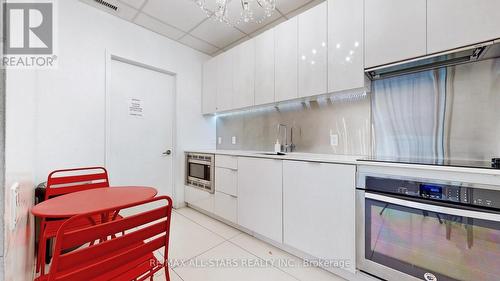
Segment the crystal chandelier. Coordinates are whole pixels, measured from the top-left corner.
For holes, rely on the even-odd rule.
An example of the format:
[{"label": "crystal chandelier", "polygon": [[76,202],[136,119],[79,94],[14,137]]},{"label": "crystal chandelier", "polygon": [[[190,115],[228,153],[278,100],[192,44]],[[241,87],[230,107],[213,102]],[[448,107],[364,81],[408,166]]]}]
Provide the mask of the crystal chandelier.
[{"label": "crystal chandelier", "polygon": [[[263,22],[274,14],[276,6],[276,0],[195,0],[196,4],[206,13],[208,17],[213,16],[217,21],[232,25],[237,25],[243,22],[246,23],[255,23],[259,24]],[[241,7],[240,15],[229,15],[228,6],[231,1],[236,1]],[[213,3],[206,3],[211,2]]]}]

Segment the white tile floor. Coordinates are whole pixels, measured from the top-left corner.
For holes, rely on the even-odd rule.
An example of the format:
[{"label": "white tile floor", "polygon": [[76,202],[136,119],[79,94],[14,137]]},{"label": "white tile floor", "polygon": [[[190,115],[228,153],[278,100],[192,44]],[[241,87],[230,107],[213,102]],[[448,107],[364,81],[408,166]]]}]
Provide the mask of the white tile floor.
[{"label": "white tile floor", "polygon": [[[290,281],[342,281],[345,280],[319,268],[303,267],[300,259],[277,248],[239,231],[223,223],[213,219],[190,208],[175,209],[172,216],[170,248],[170,258],[172,266],[170,273],[171,281]],[[265,264],[265,261],[278,261],[288,260],[288,264],[276,264],[265,266],[255,266]],[[154,280],[165,280],[164,272],[158,272]],[[223,263],[218,266],[213,266],[215,262]]]}]

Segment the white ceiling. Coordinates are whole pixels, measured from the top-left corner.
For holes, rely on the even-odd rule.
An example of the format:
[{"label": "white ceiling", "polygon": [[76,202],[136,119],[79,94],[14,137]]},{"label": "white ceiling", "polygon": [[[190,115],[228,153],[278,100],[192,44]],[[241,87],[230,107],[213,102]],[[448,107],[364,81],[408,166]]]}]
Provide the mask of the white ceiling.
[{"label": "white ceiling", "polygon": [[[277,0],[277,10],[273,16],[265,20],[262,24],[248,23],[243,23],[233,26],[218,22],[211,18],[195,4],[194,0],[104,0],[107,2],[118,7],[116,11],[99,4],[94,0],[81,0],[81,1],[134,23],[209,55],[216,55],[286,20],[325,0]],[[238,0],[230,0],[228,13],[233,16],[233,21],[238,16],[241,8]],[[216,1],[214,0],[206,0],[207,5]]]}]

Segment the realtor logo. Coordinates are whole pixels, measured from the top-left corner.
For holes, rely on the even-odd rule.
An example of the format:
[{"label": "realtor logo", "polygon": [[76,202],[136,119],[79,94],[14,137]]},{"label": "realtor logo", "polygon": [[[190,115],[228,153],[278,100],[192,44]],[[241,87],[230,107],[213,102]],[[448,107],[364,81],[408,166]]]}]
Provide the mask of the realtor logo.
[{"label": "realtor logo", "polygon": [[4,3],[4,7],[6,19],[6,39],[5,54],[52,54],[53,50],[53,3]]},{"label": "realtor logo", "polygon": [[27,68],[51,68],[55,66],[55,61],[57,58],[54,54],[54,3],[47,1],[39,1],[35,3],[11,1],[4,3],[4,31],[5,39],[3,48],[2,67]]}]

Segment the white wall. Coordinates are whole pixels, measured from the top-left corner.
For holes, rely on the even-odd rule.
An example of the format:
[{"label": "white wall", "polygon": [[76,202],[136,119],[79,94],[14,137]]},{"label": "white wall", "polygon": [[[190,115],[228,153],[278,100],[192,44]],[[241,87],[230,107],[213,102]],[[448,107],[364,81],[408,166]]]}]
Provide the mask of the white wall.
[{"label": "white wall", "polygon": [[[28,205],[32,204],[33,186],[45,180],[49,171],[60,168],[93,165],[104,165],[105,133],[105,50],[177,73],[177,149],[175,153],[176,174],[175,198],[178,205],[183,203],[184,148],[215,148],[215,120],[201,116],[201,76],[202,62],[209,58],[205,55],[166,38],[74,0],[58,0],[58,68],[54,70],[26,71],[10,70],[7,80],[7,134],[8,168],[14,168],[6,175],[8,184],[14,181],[22,181],[24,193],[23,199]],[[17,230],[6,235],[6,280],[14,280],[13,276],[24,276],[27,262],[31,262],[32,246],[28,210],[24,207],[22,220]],[[16,166],[13,159],[21,164]]]},{"label": "white wall", "polygon": [[[5,70],[0,68],[0,189],[5,182],[5,169],[4,171],[5,163],[5,108]],[[1,210],[4,210],[4,192],[0,192],[0,280],[4,280],[4,249],[3,245],[4,239],[4,227],[3,223],[4,219],[4,212]],[[4,23],[3,22],[3,6],[5,2],[4,0],[0,0],[0,22]],[[4,42],[3,28],[0,28],[0,42]]]},{"label": "white wall", "polygon": [[[33,205],[33,196],[35,153],[35,124],[36,90],[37,73],[33,71],[12,71],[8,70],[6,78],[6,109],[5,154],[5,239],[4,248],[5,280],[21,280],[18,276],[26,276],[29,280],[34,253],[33,232],[33,217],[29,215],[29,207]],[[12,232],[9,228],[14,219],[14,214],[11,210],[11,198],[10,187],[19,184],[19,203],[17,215],[17,226]]]},{"label": "white wall", "polygon": [[168,39],[98,10],[75,0],[59,1],[59,42],[58,46],[59,66],[55,71],[41,71],[37,91],[39,101],[37,111],[36,182],[44,181],[49,171],[62,167],[94,165],[103,165],[105,142],[104,136],[105,96],[105,53],[106,49],[115,54],[159,67],[177,73],[177,141],[178,147],[177,162],[180,167],[184,166],[181,154],[185,145],[192,145],[210,148],[209,144],[215,144],[215,125],[212,120],[203,118],[200,113],[201,103],[201,65],[207,56]]}]

